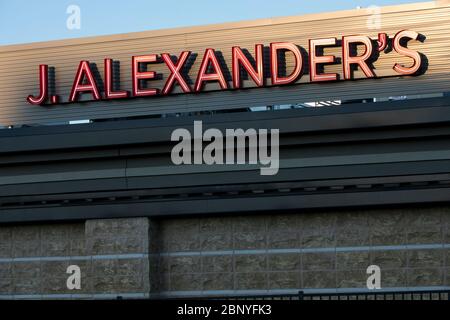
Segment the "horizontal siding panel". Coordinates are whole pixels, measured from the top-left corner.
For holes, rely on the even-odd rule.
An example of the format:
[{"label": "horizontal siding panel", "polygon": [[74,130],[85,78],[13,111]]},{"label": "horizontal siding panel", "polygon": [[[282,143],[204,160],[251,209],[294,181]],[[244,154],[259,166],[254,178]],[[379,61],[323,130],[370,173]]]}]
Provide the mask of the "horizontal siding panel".
[{"label": "horizontal siding panel", "polygon": [[[293,17],[281,19],[265,19],[258,22],[244,22],[218,26],[181,28],[175,30],[157,31],[107,37],[99,37],[98,43],[89,38],[25,45],[0,47],[0,125],[38,124],[62,122],[79,119],[97,119],[192,111],[228,109],[275,104],[284,104],[337,99],[358,99],[368,97],[382,97],[398,95],[439,93],[450,89],[449,49],[450,45],[450,5],[414,4],[381,9],[385,12],[381,18],[381,30],[367,30],[367,15],[358,10],[340,13],[314,15],[315,19],[302,17]],[[308,39],[356,34],[368,35],[375,39],[378,32],[386,32],[391,38],[397,32],[404,29],[414,30],[427,36],[425,42],[410,41],[409,47],[421,52],[427,57],[429,65],[426,74],[416,77],[393,77],[371,80],[302,85],[309,81],[307,71],[295,86],[214,92],[218,84],[205,85],[207,93],[111,101],[87,102],[46,107],[31,106],[26,101],[27,96],[38,92],[37,70],[40,63],[56,68],[56,93],[66,102],[79,61],[86,60],[96,64],[99,74],[103,78],[103,59],[108,57],[120,62],[120,88],[131,90],[131,55],[167,52],[178,56],[181,51],[189,50],[198,55],[189,72],[189,77],[195,81],[204,49],[210,46],[221,52],[225,61],[224,68],[231,72],[231,46],[238,45],[253,53],[256,42],[268,46],[271,42],[282,41],[294,42],[307,50]],[[409,64],[411,60],[392,51],[381,55],[374,64],[377,77],[396,76],[392,68],[394,62]],[[149,81],[149,87],[162,88],[169,71],[163,63],[150,65],[150,69],[162,74],[162,80]],[[342,73],[342,65],[325,66],[325,72]],[[340,47],[326,49],[325,54],[341,55]],[[286,70],[293,68],[293,61],[287,57]],[[243,84],[249,88],[255,85],[252,81],[247,81]],[[354,78],[365,78],[359,70]],[[89,100],[91,95],[83,95],[82,100]]]}]

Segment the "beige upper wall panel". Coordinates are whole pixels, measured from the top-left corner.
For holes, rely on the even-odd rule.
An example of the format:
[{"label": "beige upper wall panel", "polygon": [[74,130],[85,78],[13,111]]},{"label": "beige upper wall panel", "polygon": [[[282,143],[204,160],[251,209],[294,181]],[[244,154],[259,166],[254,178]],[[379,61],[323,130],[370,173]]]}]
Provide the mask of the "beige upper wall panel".
[{"label": "beige upper wall panel", "polygon": [[[211,110],[335,99],[356,99],[360,98],[450,91],[450,68],[448,64],[450,57],[450,4],[430,2],[381,8],[381,28],[369,29],[367,25],[368,13],[365,9],[291,17],[269,19],[195,27],[170,29],[117,35],[7,46],[0,47],[0,125],[9,125],[63,122],[80,119],[91,119],[202,110]],[[374,64],[376,75],[383,78],[315,84],[309,83],[307,66],[304,74],[294,86],[263,88],[250,88],[254,84],[250,81],[243,83],[248,89],[237,91],[216,91],[217,84],[208,84],[205,88],[207,92],[196,94],[177,94],[167,97],[153,97],[115,101],[103,101],[56,105],[51,107],[33,106],[25,102],[28,94],[37,94],[39,88],[37,73],[39,64],[47,64],[56,70],[55,78],[56,92],[66,102],[79,60],[87,60],[96,64],[99,75],[103,77],[103,59],[109,57],[120,62],[120,84],[123,89],[131,90],[131,55],[167,52],[177,55],[184,50],[189,50],[198,55],[189,72],[189,79],[195,80],[205,48],[211,47],[221,52],[224,60],[224,68],[231,72],[231,47],[237,45],[247,49],[253,54],[255,43],[261,43],[267,46],[272,42],[283,41],[293,42],[307,50],[309,39],[358,34],[376,37],[379,32],[386,32],[391,38],[402,29],[414,30],[426,36],[425,42],[411,41],[409,47],[419,51],[427,57],[428,68],[424,75],[412,77],[397,77],[391,66],[396,62],[408,64],[410,60],[394,52],[382,53]],[[150,69],[162,74],[162,80],[151,81],[151,86],[161,88],[164,84],[169,71],[164,64],[153,64]],[[325,67],[325,72],[342,73],[342,66],[338,64]],[[326,48],[325,53],[341,56],[341,47]],[[286,64],[287,70],[293,66],[293,61],[288,57]],[[365,78],[361,72],[355,72],[355,78]],[[83,95],[83,100],[90,100],[90,95]]]}]

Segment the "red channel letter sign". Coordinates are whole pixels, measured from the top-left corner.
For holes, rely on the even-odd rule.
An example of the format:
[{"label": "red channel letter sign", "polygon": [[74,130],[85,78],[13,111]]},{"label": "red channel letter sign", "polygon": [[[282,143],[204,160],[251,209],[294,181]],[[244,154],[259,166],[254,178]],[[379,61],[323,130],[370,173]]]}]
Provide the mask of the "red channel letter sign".
[{"label": "red channel letter sign", "polygon": [[[65,101],[59,96],[49,93],[48,65],[43,64],[39,66],[39,77],[40,89],[38,95],[29,95],[26,100],[32,105],[42,105],[78,102],[81,94],[86,94],[92,97],[91,101],[158,96],[171,94],[175,85],[179,86],[183,93],[199,93],[203,91],[206,83],[213,82],[217,83],[221,90],[235,90],[244,89],[241,76],[245,71],[256,87],[266,86],[265,74],[270,75],[270,86],[280,86],[292,84],[303,76],[305,65],[309,65],[309,82],[326,82],[352,79],[352,68],[357,67],[363,72],[366,78],[376,78],[370,62],[376,53],[382,53],[388,45],[389,41],[387,34],[379,33],[378,38],[374,40],[367,36],[358,35],[344,36],[339,40],[335,38],[309,39],[308,57],[304,57],[300,49],[296,44],[288,42],[280,42],[270,43],[268,53],[270,60],[269,66],[264,66],[264,44],[256,44],[254,48],[255,56],[250,58],[239,46],[232,47],[231,79],[226,79],[223,66],[220,61],[216,52],[212,47],[206,49],[200,62],[199,70],[194,83],[190,85],[186,78],[186,65],[193,52],[183,50],[175,60],[169,53],[151,54],[131,57],[131,71],[132,81],[131,92],[126,90],[113,89],[113,60],[109,58],[104,58],[104,91],[100,91],[89,61],[84,60],[79,63],[74,79],[72,87]],[[410,49],[406,46],[405,42],[420,39],[420,34],[414,31],[403,30],[397,33],[390,42],[393,50],[402,56],[408,57],[412,62],[407,67],[398,63],[393,63],[392,67],[397,75],[416,75],[422,67],[422,57],[420,53]],[[158,78],[158,74],[153,71],[145,70],[149,64],[164,63],[168,70],[168,75],[162,88],[145,88],[141,86],[143,81],[150,81]],[[320,67],[329,64],[338,64],[335,55],[324,55],[319,52],[322,47],[342,47],[342,58],[340,62],[342,69],[342,80],[339,73],[320,73]],[[281,53],[290,52],[294,60],[294,66],[284,74],[280,74],[280,68],[282,64]],[[353,49],[356,44],[365,48],[363,55],[355,54]],[[271,69],[266,71],[265,67]]]}]

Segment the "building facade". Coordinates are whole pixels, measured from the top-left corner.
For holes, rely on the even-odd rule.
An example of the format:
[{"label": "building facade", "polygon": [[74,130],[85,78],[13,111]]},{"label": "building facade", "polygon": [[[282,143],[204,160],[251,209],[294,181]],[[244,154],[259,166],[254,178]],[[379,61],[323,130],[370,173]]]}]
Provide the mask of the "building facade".
[{"label": "building facade", "polygon": [[[380,8],[380,24],[371,25],[372,13],[362,9],[342,12],[41,43],[0,47],[0,124],[4,127],[0,132],[0,298],[135,298],[212,297],[309,292],[367,292],[367,266],[375,265],[381,268],[381,290],[390,291],[450,289],[450,72],[448,61],[450,5],[433,2]],[[175,143],[170,137],[177,128],[192,129],[194,121],[202,121],[204,128],[227,129],[279,129],[279,173],[263,176],[254,164],[175,165],[170,157]],[[81,269],[81,289],[67,288],[68,266],[75,265]],[[236,68],[235,47],[239,45],[250,66],[242,58]],[[320,51],[310,45],[317,39],[327,39]],[[347,47],[347,42],[354,34],[363,36]],[[273,51],[277,43],[285,44],[281,52]]]}]

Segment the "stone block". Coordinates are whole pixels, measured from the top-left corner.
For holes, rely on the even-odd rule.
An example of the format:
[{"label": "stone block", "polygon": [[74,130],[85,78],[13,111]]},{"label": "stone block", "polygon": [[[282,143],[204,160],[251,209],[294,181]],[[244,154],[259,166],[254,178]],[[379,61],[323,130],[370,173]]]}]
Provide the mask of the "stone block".
[{"label": "stone block", "polygon": [[209,256],[203,256],[202,259],[202,271],[205,272],[214,272],[227,273],[232,272],[233,268],[233,257],[230,255],[215,256],[211,256],[207,255]]},{"label": "stone block", "polygon": [[80,256],[87,255],[86,252],[86,242],[84,238],[78,237],[70,237],[70,245],[69,252],[70,256]]},{"label": "stone block", "polygon": [[369,253],[368,251],[355,251],[351,252],[336,252],[336,262],[338,270],[359,269],[367,268],[370,264]]},{"label": "stone block", "polygon": [[440,212],[441,216],[441,219],[443,224],[448,223],[450,223],[450,207],[448,206],[444,206],[440,207],[436,207],[433,209],[437,212]]},{"label": "stone block", "polygon": [[442,233],[441,226],[437,226],[430,228],[430,227],[419,229],[407,229],[407,244],[432,244],[441,243],[442,239]]},{"label": "stone block", "polygon": [[373,246],[396,245],[402,245],[406,243],[406,232],[404,226],[384,226],[373,226],[369,229],[370,235],[370,244]]},{"label": "stone block", "polygon": [[254,272],[250,273],[235,273],[235,290],[262,290],[268,288],[268,284],[267,273],[263,272]]},{"label": "stone block", "polygon": [[41,242],[41,255],[44,256],[69,256],[70,254],[70,240],[67,238],[56,238],[52,239],[48,239],[44,241]]},{"label": "stone block", "polygon": [[103,277],[92,277],[92,288],[94,292],[99,293],[131,293],[148,292],[149,288],[148,280],[140,276],[107,276]]},{"label": "stone block", "polygon": [[[42,278],[42,290],[41,292],[45,294],[77,294],[82,292],[84,290],[80,290],[76,289],[72,290],[68,289],[67,284],[67,277],[46,277]],[[83,277],[81,280],[81,288],[83,288]]]},{"label": "stone block", "polygon": [[200,236],[200,240],[201,250],[204,251],[230,250],[233,248],[233,238],[231,232],[229,233],[202,233]]},{"label": "stone block", "polygon": [[321,229],[313,230],[309,229],[307,230],[303,230],[301,237],[301,248],[328,248],[336,246],[336,238],[335,229],[325,229],[319,230]]},{"label": "stone block", "polygon": [[438,249],[432,250],[414,250],[408,251],[408,267],[413,268],[421,267],[425,268],[442,267],[444,263],[444,250]]},{"label": "stone block", "polygon": [[269,270],[272,271],[299,271],[301,267],[300,260],[300,254],[293,253],[293,254],[289,253],[289,254],[285,253],[287,254],[277,254],[269,255],[268,259],[269,265]]},{"label": "stone block", "polygon": [[409,287],[422,286],[442,286],[444,282],[443,268],[415,268],[413,269],[408,269],[407,274],[407,283]]},{"label": "stone block", "polygon": [[12,233],[14,242],[18,242],[19,243],[29,241],[34,241],[39,242],[40,240],[40,226],[38,225],[21,225],[19,226],[14,226],[12,229]]},{"label": "stone block", "polygon": [[407,270],[405,269],[383,269],[382,267],[381,272],[381,287],[383,288],[396,287],[406,287],[407,285]]},{"label": "stone block", "polygon": [[38,261],[35,261],[31,262],[14,262],[12,266],[13,276],[15,279],[22,278],[39,278],[41,274],[41,263]]},{"label": "stone block", "polygon": [[40,263],[41,273],[41,277],[49,278],[52,277],[63,277],[67,275],[68,278],[69,274],[66,273],[68,265],[76,264],[69,261],[41,261]]},{"label": "stone block", "polygon": [[102,237],[100,236],[106,237],[115,235],[117,233],[115,233],[117,229],[118,221],[117,219],[94,219],[90,220],[85,221],[85,235],[88,237]]},{"label": "stone block", "polygon": [[27,240],[19,241],[15,240],[13,244],[12,252],[12,256],[16,258],[27,257],[37,257],[41,256],[41,250],[40,241],[38,240]]},{"label": "stone block", "polygon": [[313,212],[309,213],[305,213],[299,216],[299,225],[301,228],[302,232],[309,231],[329,229],[334,229],[336,225],[336,220],[337,216],[336,213],[330,212],[321,213],[319,212]]},{"label": "stone block", "polygon": [[367,211],[352,211],[350,212],[339,212],[336,217],[336,229],[367,229],[369,226],[369,220]]},{"label": "stone block", "polygon": [[336,271],[307,271],[301,273],[302,281],[302,287],[306,289],[309,288],[336,288]]},{"label": "stone block", "polygon": [[300,273],[298,272],[270,272],[268,275],[268,279],[269,283],[268,288],[271,289],[296,289],[301,287],[300,284]]},{"label": "stone block", "polygon": [[13,280],[12,278],[0,277],[0,298],[2,294],[3,295],[9,295],[14,293],[14,285]]},{"label": "stone block", "polygon": [[241,250],[260,249],[264,249],[267,247],[266,240],[266,233],[261,231],[256,231],[254,232],[239,232],[234,234],[234,249]]},{"label": "stone block", "polygon": [[37,277],[15,277],[14,280],[14,288],[13,290],[14,294],[33,294],[40,293],[41,291],[41,278]]},{"label": "stone block", "polygon": [[236,255],[235,258],[235,264],[234,268],[235,272],[251,272],[266,271],[267,269],[267,259],[266,255]]},{"label": "stone block", "polygon": [[148,245],[148,235],[144,236],[122,237],[113,238],[114,246],[114,252],[119,254],[138,253],[148,253],[149,246]]},{"label": "stone block", "polygon": [[192,273],[201,272],[201,257],[199,256],[177,256],[175,257],[170,257],[170,272],[171,274],[176,273]]},{"label": "stone block", "polygon": [[298,233],[300,230],[299,220],[299,216],[295,214],[275,214],[268,217],[267,226],[269,232],[274,233]]},{"label": "stone block", "polygon": [[336,247],[342,247],[351,246],[349,247],[358,246],[366,246],[370,244],[369,229],[362,227],[350,225],[346,227],[341,227],[336,229]]},{"label": "stone block", "polygon": [[198,233],[192,233],[184,232],[186,233],[181,233],[173,235],[169,238],[165,238],[164,251],[167,252],[175,252],[196,251],[201,251],[200,242],[200,237]]},{"label": "stone block", "polygon": [[164,239],[170,239],[176,237],[186,238],[190,238],[199,234],[200,232],[199,223],[200,225],[200,220],[196,218],[191,218],[183,219],[178,218],[174,219],[170,219],[162,221],[161,226],[161,234]]},{"label": "stone block", "polygon": [[149,249],[148,236],[149,227],[148,218],[127,218],[123,219],[108,219],[90,220],[86,221],[86,237],[87,253],[92,255],[105,254],[143,253],[147,253]]},{"label": "stone block", "polygon": [[10,258],[13,256],[12,243],[13,242],[0,242],[0,258]]},{"label": "stone block", "polygon": [[170,290],[173,291],[198,291],[202,290],[202,284],[203,274],[171,274],[170,277]]},{"label": "stone block", "polygon": [[361,270],[345,270],[337,271],[336,278],[337,276],[337,288],[356,288],[367,289],[367,278],[368,276],[365,269]]},{"label": "stone block", "polygon": [[405,251],[401,250],[389,250],[384,251],[371,251],[370,254],[371,260],[371,264],[378,265],[382,269],[402,268],[406,266],[407,262],[407,255]]},{"label": "stone block", "polygon": [[398,228],[399,231],[403,230],[406,223],[405,213],[400,210],[391,210],[387,211],[381,210],[371,210],[368,215],[369,227],[378,230]]},{"label": "stone block", "polygon": [[268,234],[268,238],[267,240],[268,244],[268,248],[287,248],[285,249],[298,248],[300,245],[300,240],[299,239],[300,237],[298,232],[288,231],[285,232],[281,231],[272,231]]},{"label": "stone block", "polygon": [[92,291],[95,293],[115,293],[120,292],[121,288],[118,288],[115,282],[115,277],[113,276],[101,276],[99,277],[94,274],[95,275],[91,279],[91,283]]},{"label": "stone block", "polygon": [[51,223],[51,224],[40,225],[39,227],[40,237],[41,241],[46,241],[58,239],[68,239],[72,234],[72,224],[65,224],[61,223],[55,224]]},{"label": "stone block", "polygon": [[149,283],[148,278],[143,278],[141,274],[140,276],[134,275],[130,275],[128,276],[119,276],[115,277],[114,288],[115,292],[119,293],[122,292],[126,293],[131,292],[131,293],[142,292],[149,292]]},{"label": "stone block", "polygon": [[446,244],[450,244],[450,223],[448,223],[443,226],[443,242]]},{"label": "stone block", "polygon": [[0,226],[0,243],[3,244],[9,242],[10,244],[13,240],[13,227],[9,226]]},{"label": "stone block", "polygon": [[411,230],[430,229],[438,227],[441,225],[441,211],[433,208],[405,208],[404,210],[406,223],[407,227]]},{"label": "stone block", "polygon": [[201,219],[199,223],[200,233],[202,234],[206,233],[207,234],[217,234],[215,233],[222,234],[231,233],[232,231],[232,227],[233,219],[232,219],[228,217],[223,218],[221,217],[206,217]]},{"label": "stone block", "polygon": [[318,253],[303,253],[301,257],[302,261],[302,270],[308,271],[317,270],[334,270],[336,267],[336,254],[333,252],[320,252]]},{"label": "stone block", "polygon": [[121,276],[143,276],[147,273],[148,273],[149,266],[149,262],[147,258],[143,258],[141,259],[117,259],[116,262],[116,275]]},{"label": "stone block", "polygon": [[233,290],[233,274],[229,273],[206,273],[202,275],[202,289],[205,290]]},{"label": "stone block", "polygon": [[12,263],[8,262],[0,262],[0,279],[3,278],[11,278],[12,276]]},{"label": "stone block", "polygon": [[93,259],[92,262],[92,273],[94,277],[112,277],[117,275],[117,260],[113,259]]},{"label": "stone block", "polygon": [[123,254],[144,253],[148,253],[148,243],[145,238],[139,237],[133,237],[125,238],[121,237],[115,238],[101,238],[96,237],[92,238],[87,238],[87,253],[91,255]]},{"label": "stone block", "polygon": [[232,217],[233,228],[233,232],[236,234],[244,233],[245,234],[263,234],[267,232],[267,216],[259,215],[249,215],[251,216],[246,216]]},{"label": "stone block", "polygon": [[149,227],[148,218],[123,218],[119,219],[95,219],[86,221],[86,236],[109,237],[113,236],[117,237],[144,236],[148,234]]},{"label": "stone block", "polygon": [[131,218],[117,219],[117,230],[115,236],[126,237],[133,237],[133,236],[142,238],[143,237],[148,237],[150,227],[149,224],[149,219],[145,217],[139,218]]},{"label": "stone block", "polygon": [[112,254],[116,253],[115,250],[115,245],[114,241],[110,238],[93,237],[91,238],[87,238],[86,241],[86,253],[89,255],[99,255]]},{"label": "stone block", "polygon": [[69,225],[69,238],[85,238],[86,234],[85,222],[79,222],[77,223],[73,223]]}]

